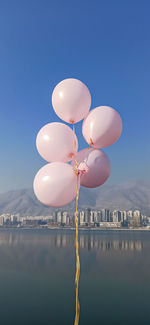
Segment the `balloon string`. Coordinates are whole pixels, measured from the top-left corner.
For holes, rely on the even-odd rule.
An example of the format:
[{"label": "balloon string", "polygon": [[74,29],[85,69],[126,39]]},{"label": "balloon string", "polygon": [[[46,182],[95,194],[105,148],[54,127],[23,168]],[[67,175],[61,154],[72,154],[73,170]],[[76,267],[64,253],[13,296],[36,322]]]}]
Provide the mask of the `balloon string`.
[{"label": "balloon string", "polygon": [[77,172],[77,179],[76,196],[76,274],[75,278],[76,292],[76,311],[74,325],[78,325],[79,321],[79,311],[80,307],[79,302],[79,283],[80,267],[79,252],[79,248],[78,231],[78,205],[79,195],[78,180],[79,176]]},{"label": "balloon string", "polygon": [[75,159],[76,151],[76,144],[75,131],[74,123],[73,122],[73,126],[74,138],[74,160],[76,164],[77,169],[78,168],[78,164],[76,158]]},{"label": "balloon string", "polygon": [[[74,157],[73,158],[76,164],[76,168],[78,169],[78,163],[75,157],[76,155],[76,139],[74,135]],[[73,124],[73,130],[75,136],[75,131],[74,122]]]},{"label": "balloon string", "polygon": [[[76,165],[77,170],[76,171],[76,181],[77,179],[76,186],[76,273],[75,277],[76,295],[76,311],[74,325],[78,325],[79,323],[79,312],[80,308],[79,301],[79,285],[80,267],[79,252],[79,248],[78,231],[78,217],[79,213],[78,210],[79,192],[79,178],[78,167],[78,163],[75,157],[76,149],[76,141],[74,141],[74,158]],[[75,130],[74,125],[73,123],[73,131],[75,135]]]}]

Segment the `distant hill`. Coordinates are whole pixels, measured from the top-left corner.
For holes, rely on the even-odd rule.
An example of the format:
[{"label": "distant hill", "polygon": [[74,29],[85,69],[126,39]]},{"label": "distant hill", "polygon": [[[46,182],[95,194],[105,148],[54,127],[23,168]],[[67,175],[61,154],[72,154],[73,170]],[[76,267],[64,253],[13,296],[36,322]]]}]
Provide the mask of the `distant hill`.
[{"label": "distant hill", "polygon": [[[142,181],[135,181],[122,184],[114,185],[105,185],[101,187],[94,189],[89,189],[81,187],[80,190],[79,209],[87,207],[98,208],[121,209],[125,210],[130,209],[139,209],[148,216],[150,216],[150,183]],[[54,208],[46,207],[39,202],[36,198],[34,194],[32,189],[23,189],[17,190],[10,191],[6,193],[0,194],[0,214],[5,213],[18,213],[23,216],[32,215],[32,216],[39,215],[48,215],[55,210]],[[75,208],[75,200],[67,206],[61,209],[66,210],[71,210]]]}]

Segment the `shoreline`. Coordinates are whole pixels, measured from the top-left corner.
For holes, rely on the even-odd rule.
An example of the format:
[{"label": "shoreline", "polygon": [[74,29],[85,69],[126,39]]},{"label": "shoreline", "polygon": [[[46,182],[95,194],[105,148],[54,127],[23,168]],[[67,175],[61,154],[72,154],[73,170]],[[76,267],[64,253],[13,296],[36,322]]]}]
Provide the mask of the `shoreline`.
[{"label": "shoreline", "polygon": [[[150,227],[149,229],[143,228],[108,228],[79,228],[79,233],[80,231],[93,232],[150,232]],[[76,229],[75,227],[0,227],[0,231],[5,230],[46,230],[50,231],[52,230],[73,231],[74,231],[75,233]]]}]

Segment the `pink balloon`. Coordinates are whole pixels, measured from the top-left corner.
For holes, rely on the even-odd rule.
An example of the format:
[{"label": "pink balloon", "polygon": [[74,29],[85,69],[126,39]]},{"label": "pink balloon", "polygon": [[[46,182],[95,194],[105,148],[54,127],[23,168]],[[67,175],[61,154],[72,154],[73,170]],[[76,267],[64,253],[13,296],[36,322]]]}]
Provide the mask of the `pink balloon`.
[{"label": "pink balloon", "polygon": [[35,195],[36,195],[39,201],[48,206],[57,207],[61,207],[66,205],[72,201],[75,198],[76,194],[76,187],[77,179],[76,175],[73,170],[72,166],[68,164],[60,162],[53,162],[55,163],[50,163],[41,168],[38,172],[35,177],[33,186]]},{"label": "pink balloon", "polygon": [[[83,162],[87,168],[87,171],[80,176],[80,184],[85,187],[92,188],[98,187],[99,186],[105,183],[105,182],[108,178],[110,174],[110,164],[109,160],[107,156],[103,151],[97,149],[90,148],[90,149],[86,148],[78,152],[76,156],[76,159],[79,165],[79,171],[81,165],[81,172],[83,168]],[[75,169],[75,162],[73,159],[72,164]]]},{"label": "pink balloon", "polygon": [[58,116],[63,120],[69,123],[75,123],[81,120],[85,117],[86,117],[89,111],[91,104],[91,96],[89,91],[86,85],[79,80],[70,78],[72,79],[66,79],[60,82],[54,89],[52,96],[52,104],[55,111]]},{"label": "pink balloon", "polygon": [[92,110],[91,111],[88,115],[86,119],[84,120],[82,130],[83,135],[87,143],[95,148],[104,148],[111,145],[117,141],[121,134],[122,130],[122,120],[118,112],[112,108],[107,106],[99,106]]},{"label": "pink balloon", "polygon": [[51,162],[57,161],[66,162],[70,161],[74,155],[75,151],[76,153],[78,149],[78,141],[76,136],[72,129],[68,126],[62,123],[49,123],[40,129],[36,139],[36,143],[37,149],[39,153],[46,161]]}]

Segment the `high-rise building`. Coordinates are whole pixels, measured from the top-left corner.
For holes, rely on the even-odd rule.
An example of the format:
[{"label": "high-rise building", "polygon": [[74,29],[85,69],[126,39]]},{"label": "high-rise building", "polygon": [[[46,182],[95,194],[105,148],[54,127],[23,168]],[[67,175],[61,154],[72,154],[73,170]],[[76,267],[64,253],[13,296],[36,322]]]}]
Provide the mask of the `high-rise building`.
[{"label": "high-rise building", "polygon": [[102,218],[101,220],[102,217],[102,213],[101,210],[98,210],[97,213],[98,222],[101,222]]},{"label": "high-rise building", "polygon": [[92,211],[90,211],[89,222],[91,225],[94,224],[94,211],[90,210]]},{"label": "high-rise building", "polygon": [[53,212],[53,222],[56,223],[57,221],[57,217],[56,212]]},{"label": "high-rise building", "polygon": [[62,219],[61,212],[62,211],[58,211],[57,214],[57,223],[60,224],[61,222],[61,217]]},{"label": "high-rise building", "polygon": [[141,213],[140,210],[134,210],[133,213],[133,217],[139,217],[140,218],[141,217]]},{"label": "high-rise building", "polygon": [[141,212],[139,210],[135,210],[133,213],[133,216],[130,222],[130,225],[134,227],[139,227],[141,224]]},{"label": "high-rise building", "polygon": [[67,222],[67,218],[68,214],[65,210],[62,214],[61,222],[64,224],[68,223]]},{"label": "high-rise building", "polygon": [[91,209],[90,208],[86,208],[85,211],[85,223],[88,224],[90,223],[90,213]]},{"label": "high-rise building", "polygon": [[101,212],[101,220],[102,222],[106,222],[107,220],[106,213],[105,209],[102,209]]},{"label": "high-rise building", "polygon": [[75,225],[75,215],[73,215],[71,214],[69,218],[70,225],[73,226]]},{"label": "high-rise building", "polygon": [[3,226],[4,224],[4,217],[2,216],[0,216],[0,226]]},{"label": "high-rise building", "polygon": [[14,215],[12,215],[11,214],[10,219],[12,223],[17,223],[18,219],[18,216]]},{"label": "high-rise building", "polygon": [[66,224],[68,227],[70,224],[70,220],[69,215],[67,215]]},{"label": "high-rise building", "polygon": [[124,211],[120,211],[121,213],[121,221],[126,221],[127,217],[127,213],[124,209]]},{"label": "high-rise building", "polygon": [[85,214],[83,210],[81,212],[80,210],[79,217],[79,223],[81,226],[85,224]]},{"label": "high-rise building", "polygon": [[101,210],[101,214],[102,218],[101,216],[102,222],[110,222],[111,220],[111,211],[108,209],[103,209]]},{"label": "high-rise building", "polygon": [[94,223],[98,223],[98,211],[96,209],[94,212]]},{"label": "high-rise building", "polygon": [[133,215],[133,211],[132,210],[128,210],[127,213],[127,220],[129,220],[130,221]]},{"label": "high-rise building", "polygon": [[121,219],[121,211],[118,210],[117,213],[118,222],[119,222],[123,221]]},{"label": "high-rise building", "polygon": [[112,222],[118,222],[118,220],[117,211],[115,209],[112,213]]}]

